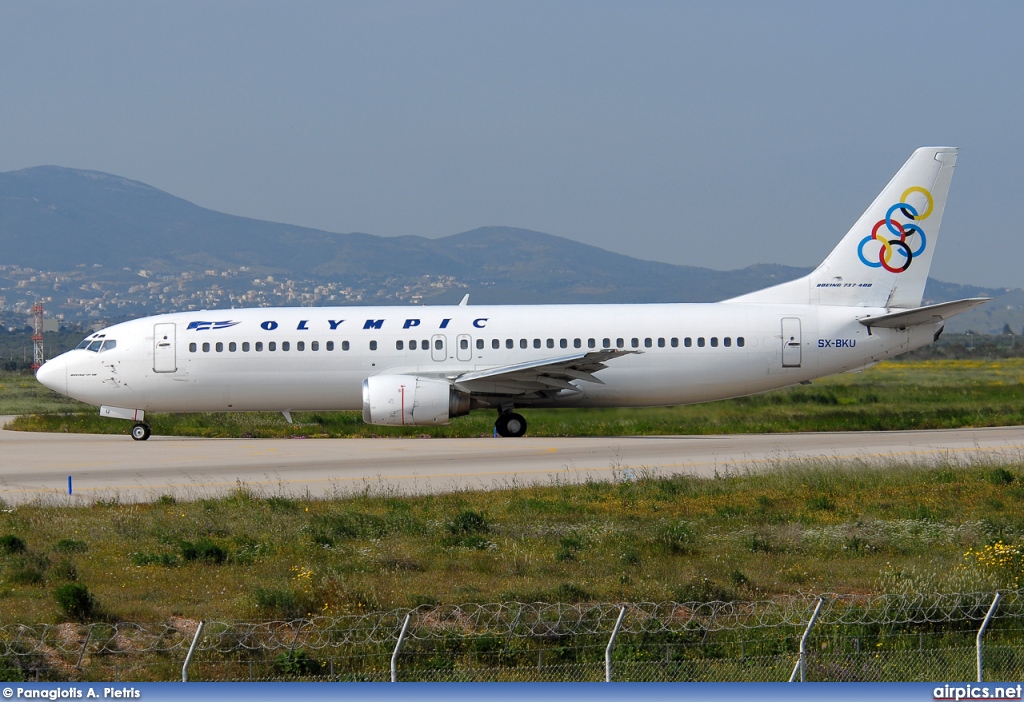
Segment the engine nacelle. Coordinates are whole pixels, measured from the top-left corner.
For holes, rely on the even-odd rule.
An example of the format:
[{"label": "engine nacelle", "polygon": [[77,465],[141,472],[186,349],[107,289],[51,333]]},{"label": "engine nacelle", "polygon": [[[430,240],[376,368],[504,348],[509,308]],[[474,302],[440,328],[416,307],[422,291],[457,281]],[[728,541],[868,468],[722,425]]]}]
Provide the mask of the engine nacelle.
[{"label": "engine nacelle", "polygon": [[363,421],[369,424],[397,426],[412,425],[446,425],[450,418],[467,414],[470,409],[470,397],[468,393],[458,390],[450,383],[445,380],[408,375],[379,375],[364,379],[362,387],[363,411]]}]

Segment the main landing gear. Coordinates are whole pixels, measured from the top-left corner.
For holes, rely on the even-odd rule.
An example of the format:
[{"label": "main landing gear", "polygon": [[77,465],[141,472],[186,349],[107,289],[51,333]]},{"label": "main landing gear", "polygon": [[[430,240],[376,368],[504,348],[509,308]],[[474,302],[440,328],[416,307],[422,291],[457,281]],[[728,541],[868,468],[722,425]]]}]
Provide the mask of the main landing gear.
[{"label": "main landing gear", "polygon": [[527,427],[527,423],[524,417],[511,411],[501,413],[495,423],[495,428],[498,434],[503,437],[521,437],[526,434]]},{"label": "main landing gear", "polygon": [[130,433],[132,438],[137,441],[146,441],[151,435],[151,429],[149,425],[140,421],[133,426]]}]

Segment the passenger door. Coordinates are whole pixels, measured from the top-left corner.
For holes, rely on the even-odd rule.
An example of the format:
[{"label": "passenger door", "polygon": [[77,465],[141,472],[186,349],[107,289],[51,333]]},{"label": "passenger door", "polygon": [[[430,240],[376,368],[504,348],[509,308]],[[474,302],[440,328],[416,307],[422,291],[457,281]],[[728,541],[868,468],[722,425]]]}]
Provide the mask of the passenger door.
[{"label": "passenger door", "polygon": [[176,325],[172,323],[159,323],[154,325],[154,332],[153,371],[159,373],[172,373],[176,371],[176,338],[175,333]]},{"label": "passenger door", "polygon": [[782,367],[787,368],[797,368],[801,366],[801,323],[799,318],[782,318]]}]

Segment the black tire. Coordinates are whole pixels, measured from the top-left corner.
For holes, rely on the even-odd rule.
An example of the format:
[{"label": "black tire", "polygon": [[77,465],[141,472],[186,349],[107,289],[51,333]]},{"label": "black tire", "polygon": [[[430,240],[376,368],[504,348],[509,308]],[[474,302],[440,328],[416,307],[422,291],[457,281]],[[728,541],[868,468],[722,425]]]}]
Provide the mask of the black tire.
[{"label": "black tire", "polygon": [[500,415],[495,423],[495,427],[499,436],[506,437],[516,438],[524,436],[527,430],[527,422],[523,416],[513,412],[508,412]]},{"label": "black tire", "polygon": [[137,441],[146,441],[151,435],[151,429],[147,424],[139,423],[133,426],[130,433],[133,439]]}]

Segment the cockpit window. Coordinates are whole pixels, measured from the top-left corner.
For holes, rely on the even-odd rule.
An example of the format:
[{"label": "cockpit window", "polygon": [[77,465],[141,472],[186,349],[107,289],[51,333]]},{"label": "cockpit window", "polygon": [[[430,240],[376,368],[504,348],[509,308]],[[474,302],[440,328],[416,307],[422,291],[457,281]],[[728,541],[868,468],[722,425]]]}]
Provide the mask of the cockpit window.
[{"label": "cockpit window", "polygon": [[108,339],[104,341],[101,351],[107,351],[115,348],[117,343],[116,340]]},{"label": "cockpit window", "polygon": [[87,338],[81,342],[80,343],[76,348],[76,350],[79,349],[84,349],[88,347],[91,342],[91,340]]},{"label": "cockpit window", "polygon": [[98,352],[102,346],[103,340],[97,340],[89,343],[88,350],[91,351]]}]

